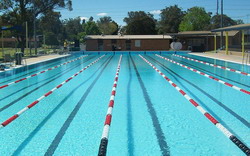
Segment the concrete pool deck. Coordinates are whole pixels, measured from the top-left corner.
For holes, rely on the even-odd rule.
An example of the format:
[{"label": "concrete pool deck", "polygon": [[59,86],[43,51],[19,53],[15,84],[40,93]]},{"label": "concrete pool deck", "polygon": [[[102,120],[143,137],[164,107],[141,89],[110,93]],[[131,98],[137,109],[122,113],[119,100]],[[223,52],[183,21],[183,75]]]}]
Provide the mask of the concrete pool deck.
[{"label": "concrete pool deck", "polygon": [[[190,53],[188,54],[199,56],[211,58],[219,60],[221,60],[235,63],[242,64],[243,59],[242,56],[238,55],[227,55],[223,52],[215,53],[210,52],[207,52],[203,53]],[[244,63],[246,66],[246,59],[245,57]],[[247,64],[248,65],[250,65],[249,61]]]},{"label": "concrete pool deck", "polygon": [[[51,60],[64,57],[70,55],[68,54],[61,55],[57,54],[52,54],[48,55],[43,55],[35,57],[23,59],[23,63],[26,63],[22,65],[17,65],[5,70],[6,71],[7,71],[17,68],[21,68],[21,67],[34,64],[47,61],[50,60]],[[0,72],[4,72],[5,71],[0,71]]]},{"label": "concrete pool deck", "polygon": [[24,59],[26,60],[26,64],[29,65],[37,63],[46,61],[54,59],[63,57],[68,56],[68,54],[64,55],[54,54],[50,54],[52,55],[46,55],[30,58]]}]

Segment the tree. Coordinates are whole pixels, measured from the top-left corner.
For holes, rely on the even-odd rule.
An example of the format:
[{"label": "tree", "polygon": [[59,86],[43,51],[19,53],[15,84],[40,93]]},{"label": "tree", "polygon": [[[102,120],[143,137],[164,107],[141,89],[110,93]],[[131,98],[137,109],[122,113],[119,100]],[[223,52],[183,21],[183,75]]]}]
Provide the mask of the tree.
[{"label": "tree", "polygon": [[182,21],[179,27],[179,30],[182,31],[196,31],[207,30],[210,23],[211,15],[211,13],[207,13],[204,8],[200,7],[195,7],[188,9],[187,14],[184,16]]},{"label": "tree", "polygon": [[170,33],[177,33],[179,29],[179,26],[183,18],[184,14],[184,12],[176,5],[168,7],[165,7],[167,8],[161,10],[160,19],[160,21],[158,23],[159,34]]},{"label": "tree", "polygon": [[101,18],[97,21],[97,24],[99,28],[102,33],[102,34],[107,35],[117,35],[118,31],[118,24],[114,21],[110,18],[112,17],[106,16],[105,16]]},{"label": "tree", "polygon": [[82,42],[86,42],[85,41],[84,39],[86,35],[101,35],[101,32],[95,21],[94,22],[93,17],[90,17],[89,21],[86,22],[85,20],[83,24],[82,23],[83,32],[79,33],[79,37]]},{"label": "tree", "polygon": [[128,17],[124,18],[124,22],[128,23],[127,24],[126,29],[126,34],[133,35],[150,35],[157,34],[156,29],[156,21],[153,17],[153,15],[149,13],[145,13],[144,11],[137,11],[133,12],[132,10],[132,12],[128,12]]},{"label": "tree", "polygon": [[78,18],[73,18],[75,19],[71,18],[69,19],[64,21],[65,32],[66,30],[68,40],[76,42],[75,43],[75,47],[79,47],[79,33],[81,33],[83,31],[81,23],[81,21],[80,17],[76,17]]},{"label": "tree", "polygon": [[[223,18],[223,27],[225,27],[239,24],[243,24],[243,21],[241,20],[237,21],[232,19],[226,15],[224,13]],[[211,18],[211,22],[210,29],[216,29],[221,27],[221,15],[215,15]]]},{"label": "tree", "polygon": [[38,33],[44,34],[43,35],[44,38],[45,36],[46,44],[49,45],[57,45],[61,42],[62,43],[64,39],[62,34],[63,26],[63,25],[60,19],[61,15],[60,12],[57,12],[49,11],[43,15],[38,21],[39,25],[38,26]]},{"label": "tree", "polygon": [[101,32],[99,28],[96,23],[97,22],[92,21],[94,20],[90,21],[90,20],[83,25],[84,31],[86,35],[100,35],[101,33]]},{"label": "tree", "polygon": [[[72,8],[72,1],[70,0],[20,0],[5,0],[0,2],[0,9],[5,17],[8,17],[8,19],[5,23],[12,26],[16,25],[20,25],[24,27],[26,21],[27,22],[29,23],[29,27],[31,27],[33,22],[35,18],[42,14],[46,13],[49,10],[53,10],[57,8],[68,8],[70,11]],[[21,51],[24,52],[25,42],[25,31],[22,31],[20,34],[16,34],[17,36],[18,41],[21,45]]]}]

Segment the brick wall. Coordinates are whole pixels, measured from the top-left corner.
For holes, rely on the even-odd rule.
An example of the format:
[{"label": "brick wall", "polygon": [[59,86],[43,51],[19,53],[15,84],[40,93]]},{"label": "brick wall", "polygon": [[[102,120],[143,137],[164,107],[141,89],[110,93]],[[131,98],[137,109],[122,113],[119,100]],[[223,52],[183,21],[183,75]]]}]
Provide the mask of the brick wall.
[{"label": "brick wall", "polygon": [[[170,48],[170,43],[169,39],[141,39],[140,42],[141,47],[136,47],[135,44],[136,40],[131,40],[131,50],[129,51],[142,51],[163,50],[169,50]],[[116,49],[120,48],[120,50],[125,51],[126,51],[126,40],[117,40],[115,44],[112,44],[112,41],[110,40],[103,40],[103,51],[112,51],[112,45],[115,45],[118,48]],[[98,51],[98,40],[92,39],[94,40],[87,40],[86,43],[86,50],[89,51]]]}]

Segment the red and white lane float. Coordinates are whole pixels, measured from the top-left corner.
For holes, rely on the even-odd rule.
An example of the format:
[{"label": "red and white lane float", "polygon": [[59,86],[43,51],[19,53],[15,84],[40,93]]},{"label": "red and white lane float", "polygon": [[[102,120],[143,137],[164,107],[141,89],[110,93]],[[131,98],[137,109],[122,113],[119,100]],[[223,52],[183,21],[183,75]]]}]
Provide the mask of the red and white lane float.
[{"label": "red and white lane float", "polygon": [[233,72],[247,76],[250,76],[250,74],[248,73],[237,70],[230,68],[214,64],[199,60],[187,57],[182,56],[175,54],[172,55],[174,56],[186,59],[192,61],[207,65],[218,68]]},{"label": "red and white lane float", "polygon": [[114,104],[115,97],[116,93],[116,91],[118,80],[120,70],[120,66],[122,58],[122,55],[121,55],[119,60],[117,69],[114,81],[113,86],[111,93],[110,102],[109,100],[108,110],[106,115],[106,119],[104,125],[103,131],[99,148],[98,156],[104,156],[106,155],[108,140],[109,131],[112,117],[112,112]]},{"label": "red and white lane float", "polygon": [[182,64],[175,61],[159,55],[157,53],[156,56],[166,60],[167,61],[169,61],[170,62],[178,65],[189,70],[204,76],[220,83],[230,87],[234,89],[242,92],[246,94],[250,95],[250,91],[246,90],[236,86],[224,81],[214,77],[210,75],[209,75],[197,70]]},{"label": "red and white lane float", "polygon": [[50,95],[56,90],[60,88],[66,83],[68,82],[75,77],[91,66],[97,62],[106,55],[102,55],[102,56],[98,58],[94,61],[82,69],[81,70],[70,77],[57,86],[55,87],[51,90],[33,102],[24,108],[8,119],[2,123],[1,122],[0,128],[2,128],[6,126],[16,119],[17,118],[22,114],[28,110],[30,109],[37,104],[43,99],[49,96]]},{"label": "red and white lane float", "polygon": [[157,72],[166,80],[168,81],[170,85],[171,85],[185,98],[201,113],[211,122],[228,138],[238,147],[242,150],[245,154],[250,155],[250,151],[249,147],[248,147],[240,140],[234,135],[217,120],[209,113],[204,109],[193,99],[185,92],[181,89],[165,75],[151,63],[146,59],[140,55],[139,56],[147,63]]},{"label": "red and white lane float", "polygon": [[69,61],[61,64],[59,65],[57,65],[53,67],[47,69],[39,72],[35,74],[28,76],[24,78],[22,78],[18,80],[14,81],[2,86],[0,86],[0,89],[2,89],[14,84],[15,84],[28,79],[32,77],[34,77],[46,72],[57,68],[64,65],[68,64],[81,59],[88,56],[89,55],[86,55],[79,57],[75,59]]}]

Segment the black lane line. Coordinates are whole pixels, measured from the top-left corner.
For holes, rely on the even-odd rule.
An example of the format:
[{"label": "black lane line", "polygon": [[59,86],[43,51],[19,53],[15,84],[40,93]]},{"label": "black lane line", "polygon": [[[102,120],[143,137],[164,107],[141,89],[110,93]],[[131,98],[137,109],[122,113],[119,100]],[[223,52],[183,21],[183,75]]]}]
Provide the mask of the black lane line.
[{"label": "black lane line", "polygon": [[[10,81],[13,80],[24,77],[24,76],[33,74],[34,73],[38,71],[41,71],[47,69],[48,67],[52,67],[58,64],[58,61],[57,63],[53,63],[49,65],[45,66],[40,69],[35,70],[31,72],[23,74],[23,75],[10,79],[6,80],[2,82],[0,82],[0,84],[2,84]],[[27,69],[25,70],[22,72],[27,71]],[[11,74],[11,76],[13,75],[15,74]],[[67,58],[65,61],[68,60]]]},{"label": "black lane line", "polygon": [[[178,74],[161,63],[153,58],[149,56],[148,57],[160,66],[172,76],[174,77],[176,81],[178,81],[181,85],[182,86],[193,96],[197,99],[200,99],[197,97],[188,89],[177,79],[176,78],[176,76],[189,84],[201,92],[225,110],[237,119],[242,123],[249,128],[250,128],[250,123],[245,119],[231,109],[229,108],[221,102],[205,91],[204,90],[193,83],[184,78]],[[207,105],[202,102],[200,102],[206,109],[214,115],[216,114],[210,109],[209,109]],[[169,71],[173,73],[174,74],[169,73]],[[216,118],[220,119],[219,118],[218,115]],[[202,100],[198,100],[200,101]]]},{"label": "black lane line", "polygon": [[[27,145],[33,138],[37,133],[37,132],[41,130],[41,129],[47,122],[61,107],[71,96],[73,94],[81,87],[87,82],[92,79],[92,77],[96,75],[99,70],[101,70],[101,68],[97,68],[99,69],[95,70],[93,74],[87,79],[76,87],[58,104],[40,123],[29,135],[19,146],[12,155],[16,155],[20,154],[20,153]],[[106,59],[100,66],[101,67],[112,57],[110,57]]]},{"label": "black lane line", "polygon": [[135,64],[131,56],[130,57],[130,58],[132,61],[133,66],[135,71],[141,88],[144,96],[144,98],[147,104],[148,110],[149,113],[152,120],[152,121],[155,131],[157,139],[159,145],[163,156],[168,156],[170,155],[170,151],[168,146],[162,129],[159,121],[155,110],[151,101],[150,97],[147,92],[147,90],[143,82]]},{"label": "black lane line", "polygon": [[[218,75],[220,74],[213,73],[209,71],[194,65],[188,63],[183,61],[177,60],[175,59],[176,62],[181,62],[179,63],[185,64],[192,67],[193,68],[199,69],[200,70],[204,72],[210,73],[212,75],[216,75],[216,76],[226,80],[228,80],[235,83],[239,84],[246,87],[250,87],[250,86],[239,82],[231,79],[230,78],[226,78],[222,76]],[[170,59],[172,58],[169,58],[169,56],[165,56],[167,57]],[[223,70],[222,68],[221,70]]]},{"label": "black lane line", "polygon": [[133,127],[132,125],[133,119],[131,105],[131,87],[132,77],[130,61],[129,56],[127,56],[128,64],[129,74],[129,78],[127,86],[127,132],[128,142],[127,140],[128,154],[129,156],[133,156],[134,154],[134,144]]},{"label": "black lane line", "polygon": [[[18,98],[6,105],[0,108],[0,112],[1,112],[8,108],[14,104],[27,96],[37,90],[42,87],[44,87],[44,85],[46,85],[60,77],[65,74],[69,72],[73,69],[76,68],[82,64],[78,64],[78,65],[72,67],[66,70],[59,75],[58,75],[54,78],[44,83],[28,92],[24,94]],[[82,63],[84,63],[88,61],[87,59],[85,62]]]},{"label": "black lane line", "polygon": [[113,57],[113,55],[108,62],[105,65],[101,71],[96,78],[95,78],[91,84],[85,92],[75,107],[68,117],[52,142],[47,150],[45,154],[45,156],[51,156],[53,155],[65,133],[69,127],[75,116],[77,114],[83,103],[91,91],[93,87],[94,87],[96,83],[99,79],[106,68],[107,66],[110,62]]},{"label": "black lane line", "polygon": [[[2,98],[0,98],[0,102],[1,101],[14,95],[21,91],[23,91],[23,90],[31,87],[41,83],[45,81],[47,81],[53,78],[54,77],[59,76],[55,74],[55,75],[52,76],[47,79],[42,80],[36,83],[29,85],[14,92]],[[84,63],[88,61],[93,58],[95,57],[91,57],[89,58],[82,63]],[[76,67],[78,65],[74,65],[74,66],[71,67],[73,68],[69,68],[70,70]],[[61,73],[61,71],[57,72],[60,73]]]}]

